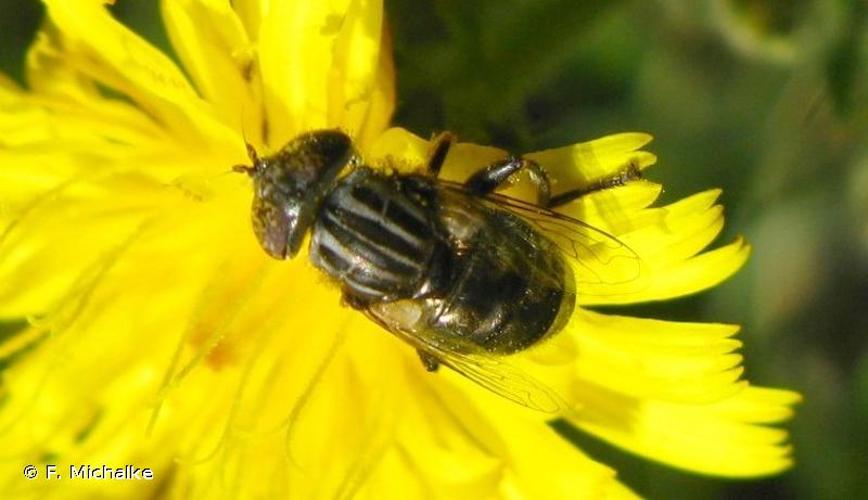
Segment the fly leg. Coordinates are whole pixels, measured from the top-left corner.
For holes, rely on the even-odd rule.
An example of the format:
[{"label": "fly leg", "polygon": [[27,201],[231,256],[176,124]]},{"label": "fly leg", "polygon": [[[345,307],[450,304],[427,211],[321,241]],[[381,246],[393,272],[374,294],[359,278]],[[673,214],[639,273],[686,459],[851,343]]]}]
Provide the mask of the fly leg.
[{"label": "fly leg", "polygon": [[[524,169],[528,171],[531,181],[537,186],[537,205],[544,207],[549,207],[551,195],[551,184],[547,174],[535,161],[524,158],[520,156],[511,155],[504,159],[497,161],[474,173],[465,181],[464,186],[470,193],[479,196],[483,196],[494,191],[510,178],[514,174]],[[443,132],[435,137],[427,165],[427,171],[430,176],[437,177],[444,163],[449,150],[455,141],[455,136],[449,132]]]},{"label": "fly leg", "polygon": [[594,192],[625,185],[630,181],[643,178],[639,167],[636,163],[631,161],[624,170],[614,175],[600,179],[581,188],[571,190],[558,194],[550,199],[550,203],[548,207],[552,208],[560,206]]},{"label": "fly leg", "polygon": [[537,205],[549,208],[551,195],[551,184],[547,174],[535,161],[518,156],[511,156],[495,162],[471,175],[465,182],[464,186],[472,195],[483,196],[492,192],[498,188],[514,174],[524,169],[529,173],[531,181],[537,186]]},{"label": "fly leg", "polygon": [[[546,208],[555,208],[594,192],[625,185],[630,181],[641,179],[642,175],[640,168],[635,162],[630,162],[625,169],[609,177],[604,178],[582,187],[551,196],[551,183],[544,169],[535,161],[518,156],[511,155],[474,173],[465,182],[464,186],[471,194],[482,196],[493,192],[517,172],[526,169],[537,188],[538,196],[537,205]],[[451,132],[443,132],[435,137],[427,165],[427,173],[436,179],[441,169],[448,152],[456,138]]]},{"label": "fly leg", "polygon": [[428,174],[433,178],[437,178],[444,163],[449,150],[455,141],[455,137],[451,132],[445,131],[436,136],[432,141],[433,145],[429,157],[426,169]]},{"label": "fly leg", "polygon": [[440,360],[435,357],[421,349],[417,349],[417,353],[422,363],[426,370],[430,372],[434,372],[438,370],[440,364]]}]

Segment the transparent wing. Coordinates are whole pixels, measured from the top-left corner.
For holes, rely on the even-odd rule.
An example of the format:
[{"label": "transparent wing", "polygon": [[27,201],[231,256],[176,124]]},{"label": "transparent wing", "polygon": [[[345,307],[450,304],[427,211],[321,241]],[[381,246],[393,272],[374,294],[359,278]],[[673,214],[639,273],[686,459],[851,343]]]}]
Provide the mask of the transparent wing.
[{"label": "transparent wing", "polygon": [[[571,292],[587,296],[621,295],[642,291],[647,284],[643,278],[645,267],[639,255],[617,237],[580,220],[506,195],[493,193],[480,198],[467,193],[462,184],[449,181],[438,181],[439,186],[464,199],[469,203],[478,203],[492,210],[507,211],[521,218],[534,230],[542,235],[558,249],[573,273],[573,282],[565,281],[559,276],[549,276],[551,283],[556,284]],[[539,269],[541,275],[551,274],[547,269]]]},{"label": "transparent wing", "polygon": [[476,345],[456,339],[445,342],[430,335],[405,331],[383,322],[375,315],[368,312],[368,316],[384,328],[417,349],[433,357],[439,362],[479,385],[505,398],[528,408],[545,413],[556,414],[564,410],[567,406],[565,402],[554,390],[510,363],[503,357],[489,354]]}]

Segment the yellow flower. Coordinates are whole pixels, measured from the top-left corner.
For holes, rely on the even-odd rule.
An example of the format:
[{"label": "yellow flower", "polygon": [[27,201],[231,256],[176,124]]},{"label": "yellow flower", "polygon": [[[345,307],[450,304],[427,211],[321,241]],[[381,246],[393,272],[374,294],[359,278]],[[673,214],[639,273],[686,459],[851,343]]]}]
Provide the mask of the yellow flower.
[{"label": "yellow flower", "polygon": [[[29,91],[0,79],[0,318],[7,322],[0,333],[0,439],[3,443],[2,496],[253,497],[591,497],[632,495],[609,468],[590,459],[547,424],[553,415],[530,410],[489,392],[448,370],[427,374],[411,348],[339,302],[339,292],[301,256],[291,261],[272,261],[258,245],[250,226],[251,184],[230,166],[246,162],[245,140],[262,152],[273,151],[302,131],[326,127],[347,130],[369,164],[402,169],[422,166],[431,144],[401,129],[386,129],[394,103],[393,70],[381,3],[374,0],[268,1],[165,0],[162,5],[167,31],[184,69],[114,20],[98,0],[45,0],[49,19],[28,57]],[[799,395],[742,382],[735,325],[681,323],[608,315],[581,306],[560,335],[514,360],[515,364],[558,392],[566,403],[560,416],[580,429],[640,455],[692,471],[738,478],[776,473],[791,465],[785,431],[767,426],[788,418]],[[638,180],[586,196],[566,206],[564,211],[614,235],[641,257],[643,272],[625,287],[588,282],[579,285],[579,306],[634,303],[682,296],[713,286],[739,269],[749,251],[741,240],[702,254],[724,224],[717,191],[707,191],[664,207],[650,207],[661,191],[659,184]],[[558,190],[585,185],[633,164],[645,169],[656,158],[640,150],[651,138],[634,132],[528,155],[549,170]],[[507,153],[491,148],[459,143],[450,153],[443,174],[458,179]],[[153,481],[69,481],[70,465],[151,468]],[[27,482],[19,472],[25,464],[36,464],[41,477]],[[61,481],[44,481],[46,464],[57,464]],[[526,197],[528,187],[519,182],[510,193]]]}]

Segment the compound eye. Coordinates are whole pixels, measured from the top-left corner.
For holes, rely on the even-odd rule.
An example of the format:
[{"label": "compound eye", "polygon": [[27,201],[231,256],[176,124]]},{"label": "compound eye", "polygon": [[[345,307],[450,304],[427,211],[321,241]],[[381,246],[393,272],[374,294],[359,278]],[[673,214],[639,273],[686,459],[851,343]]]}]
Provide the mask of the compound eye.
[{"label": "compound eye", "polygon": [[262,248],[273,258],[282,260],[287,258],[288,237],[291,223],[289,215],[275,200],[254,196],[251,217],[254,232]]},{"label": "compound eye", "polygon": [[[299,180],[306,179],[313,184],[328,185],[348,163],[355,153],[351,138],[339,130],[319,130],[304,134],[289,142],[277,156],[279,162],[286,171],[299,174]],[[302,186],[305,192],[313,186]]]},{"label": "compound eye", "polygon": [[347,158],[353,149],[352,140],[348,135],[338,130],[322,130],[309,133],[310,140],[317,145],[322,155],[327,158],[333,158],[337,160]]}]

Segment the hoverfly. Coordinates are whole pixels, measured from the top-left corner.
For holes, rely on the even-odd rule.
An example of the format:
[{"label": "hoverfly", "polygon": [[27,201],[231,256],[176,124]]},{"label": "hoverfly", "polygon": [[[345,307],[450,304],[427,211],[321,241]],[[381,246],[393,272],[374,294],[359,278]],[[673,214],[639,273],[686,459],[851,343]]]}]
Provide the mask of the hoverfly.
[{"label": "hoverfly", "polygon": [[[273,155],[260,157],[251,145],[247,146],[252,165],[234,167],[235,171],[248,173],[254,184],[252,215],[253,230],[262,248],[276,260],[295,257],[306,235],[310,232],[309,257],[313,265],[340,284],[344,301],[415,348],[426,370],[433,371],[443,364],[496,393],[530,408],[554,413],[561,405],[556,393],[503,360],[506,356],[526,350],[561,330],[569,319],[584,280],[605,280],[607,259],[625,258],[638,276],[640,260],[633,251],[607,233],[551,209],[591,192],[622,184],[640,177],[638,168],[630,165],[621,173],[583,188],[552,196],[547,173],[536,162],[513,155],[479,169],[462,184],[437,179],[454,139],[448,132],[436,138],[423,174],[384,173],[365,164],[347,134],[337,130],[318,130],[298,136]],[[494,192],[519,171],[527,171],[538,192],[536,205]],[[597,256],[606,247],[606,259]]]}]

